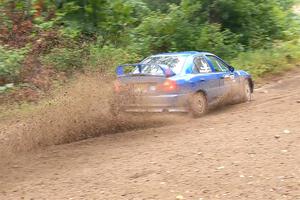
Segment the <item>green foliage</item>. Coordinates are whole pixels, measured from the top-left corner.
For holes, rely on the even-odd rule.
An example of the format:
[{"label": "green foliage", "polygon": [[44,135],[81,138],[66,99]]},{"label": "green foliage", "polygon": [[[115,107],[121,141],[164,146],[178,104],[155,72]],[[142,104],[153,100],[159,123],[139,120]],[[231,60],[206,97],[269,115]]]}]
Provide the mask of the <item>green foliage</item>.
[{"label": "green foliage", "polygon": [[182,4],[189,13],[189,21],[196,19],[199,23],[207,22],[220,24],[223,29],[227,29],[240,36],[240,43],[250,48],[260,48],[265,45],[267,46],[273,39],[280,39],[284,38],[283,31],[289,27],[288,19],[289,21],[288,15],[290,11],[285,9],[275,0],[268,0],[264,1],[258,0],[241,0],[237,1],[233,0],[204,0],[200,1],[192,0],[183,0]]},{"label": "green foliage", "polygon": [[113,66],[117,66],[121,64],[135,62],[141,58],[136,54],[132,53],[126,49],[116,48],[109,46],[100,47],[99,45],[91,45],[89,49],[90,51],[87,62],[87,66],[90,69],[105,72],[110,72],[114,69]]},{"label": "green foliage", "polygon": [[294,5],[296,5],[294,4],[298,2],[297,1],[299,2],[299,0],[282,0],[277,0],[277,2],[281,7],[285,9],[289,9]]},{"label": "green foliage", "polygon": [[40,29],[41,30],[48,30],[54,27],[55,23],[55,21],[54,20],[48,21],[46,20],[42,17],[39,17],[35,18],[35,23],[36,27]]},{"label": "green foliage", "polygon": [[[241,46],[250,49],[265,47],[269,47],[273,40],[290,36],[292,31],[286,32],[291,27],[290,8],[294,1],[290,0],[279,1],[277,0],[242,0],[238,1],[230,0],[159,0],[152,1],[144,0],[117,0],[111,1],[103,0],[99,1],[93,0],[82,1],[76,0],[70,0],[66,1],[62,1],[61,6],[57,10],[57,14],[60,18],[56,21],[63,24],[62,33],[75,38],[83,34],[102,36],[104,45],[125,46],[131,43],[145,54],[146,53],[164,51],[172,51],[185,49],[195,49],[193,45],[195,41],[191,35],[199,35],[204,34],[205,29],[216,29],[210,27],[215,25],[219,26],[218,30],[222,35],[225,34],[224,39],[228,39],[229,35],[233,36],[233,40],[237,43],[237,52],[241,50]],[[207,46],[201,46],[196,49],[215,49]],[[46,23],[41,25],[48,27],[53,24]],[[155,10],[155,12],[150,12],[150,9]],[[228,48],[227,43],[224,48]]]},{"label": "green foliage", "polygon": [[[134,28],[137,24],[141,22],[143,18],[149,11],[148,7],[143,2],[134,0],[116,0],[112,1],[104,0],[92,0],[82,1],[70,0],[65,3],[62,3],[62,6],[57,11],[59,18],[56,22],[64,25],[63,32],[67,34],[71,32],[73,28],[77,34],[78,33],[89,35],[100,35],[105,39],[105,43],[109,44],[118,42],[121,37],[127,29]],[[80,37],[80,34],[76,35]]]},{"label": "green foliage", "polygon": [[174,4],[179,5],[181,1],[182,0],[143,0],[148,6],[151,10],[155,10],[155,11],[159,10],[163,12],[167,11],[170,4]]},{"label": "green foliage", "polygon": [[8,83],[10,84],[5,84],[4,86],[0,86],[0,94],[11,90],[14,88],[14,84],[12,83]]},{"label": "green foliage", "polygon": [[53,48],[50,53],[41,58],[42,63],[46,66],[50,66],[60,72],[71,72],[77,69],[81,69],[83,66],[83,50],[78,49],[64,48]]},{"label": "green foliage", "polygon": [[[0,2],[0,30],[4,29],[6,27],[9,29],[13,28],[12,27],[12,21],[9,17],[9,16],[6,15],[4,11],[5,9],[5,4],[1,4]],[[1,37],[1,32],[0,35]]]},{"label": "green foliage", "polygon": [[143,22],[135,29],[131,32],[132,41],[135,49],[143,55],[150,54],[156,52],[162,52],[170,50],[174,50],[176,47],[176,42],[173,38],[182,39],[181,43],[183,47],[185,44],[186,38],[182,36],[182,32],[183,32],[187,25],[184,23],[184,19],[180,18],[173,18],[168,15],[155,12],[150,15],[144,18]]},{"label": "green foliage", "polygon": [[238,42],[240,37],[239,35],[233,34],[230,30],[226,29],[222,30],[219,24],[212,24],[204,27],[201,30],[197,36],[197,38],[195,38],[194,49],[197,49],[197,47],[201,49],[209,52],[213,52],[221,57],[225,59],[229,59],[234,57],[240,52],[244,49],[243,45]]},{"label": "green foliage", "polygon": [[18,81],[19,76],[22,64],[23,61],[28,50],[29,49],[24,48],[20,49],[11,49],[0,46],[0,80],[5,80],[3,81],[7,83],[10,82],[14,82]]},{"label": "green foliage", "polygon": [[[235,47],[237,52],[244,49],[268,48],[274,40],[283,39],[294,34],[294,29],[295,25],[291,17],[290,7],[294,4],[294,0],[241,0],[237,1],[233,0],[125,0],[115,0],[111,1],[105,0],[67,0],[53,1],[49,0],[37,1],[32,0],[22,1],[18,0],[16,3],[16,9],[22,10],[27,9],[35,11],[34,4],[38,2],[43,2],[43,10],[42,15],[34,18],[35,24],[39,29],[46,30],[59,27],[61,33],[65,36],[77,39],[84,35],[94,38],[102,37],[104,42],[100,45],[112,45],[117,47],[134,46],[137,51],[142,51],[142,54],[164,51],[172,51],[192,49],[206,49],[215,51],[221,48],[218,52],[224,52],[223,49],[227,49],[226,52],[231,52]],[[212,46],[208,44],[212,37],[206,31],[212,31],[212,35],[216,36],[218,40],[216,45]],[[195,46],[195,39],[197,44],[201,46]],[[200,39],[195,36],[205,37]],[[55,15],[51,14],[55,11]]]},{"label": "green foliage", "polygon": [[269,49],[262,49],[240,53],[236,58],[232,60],[231,64],[236,67],[241,68],[248,71],[253,74],[255,78],[271,73],[276,73],[281,72],[290,68],[294,66],[300,62],[300,39],[278,44]]},{"label": "green foliage", "polygon": [[186,15],[186,11],[190,12],[184,8],[176,6],[172,6],[170,12],[167,14],[163,14],[154,12],[146,18],[144,20],[132,33],[132,40],[135,45],[133,49],[135,49],[143,55],[159,52],[174,51],[183,51],[189,49],[195,50],[210,51],[222,56],[229,58],[235,56],[239,51],[243,50],[243,46],[239,42],[239,36],[233,33],[228,29],[222,29],[219,24],[209,24],[209,23],[197,25],[199,23],[190,21],[188,15]]},{"label": "green foliage", "polygon": [[[58,71],[71,72],[78,69],[82,69],[86,65],[93,69],[99,69],[103,71],[108,71],[119,64],[127,62],[136,62],[141,58],[152,54],[162,52],[194,50],[208,51],[230,60],[238,55],[234,62],[251,62],[255,64],[243,63],[247,66],[253,66],[248,70],[255,71],[260,75],[273,70],[272,65],[278,66],[287,60],[284,55],[288,52],[292,61],[298,51],[295,45],[289,45],[285,42],[299,37],[300,28],[300,17],[291,13],[291,7],[295,4],[295,0],[165,0],[41,0],[5,0],[0,2],[0,44],[9,44],[14,47],[23,46],[27,43],[32,43],[35,48],[32,52],[36,57],[40,57],[43,65],[51,66]],[[11,81],[17,81],[25,53],[22,49],[11,50],[0,47],[0,80]],[[51,46],[47,46],[47,38],[54,38],[58,37]],[[284,47],[273,46],[279,41],[284,42]],[[266,63],[263,58],[264,57],[274,61]],[[16,42],[9,42],[12,35]],[[88,45],[89,49],[81,48]],[[41,52],[39,48],[47,49]],[[29,35],[26,31],[31,31]]]}]

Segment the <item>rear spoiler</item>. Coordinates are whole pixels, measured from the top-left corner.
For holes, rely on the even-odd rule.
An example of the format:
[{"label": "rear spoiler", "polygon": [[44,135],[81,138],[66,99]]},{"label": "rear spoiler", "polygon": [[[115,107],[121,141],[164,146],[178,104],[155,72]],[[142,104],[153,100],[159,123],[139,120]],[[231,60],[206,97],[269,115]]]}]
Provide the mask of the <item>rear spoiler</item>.
[{"label": "rear spoiler", "polygon": [[[143,67],[147,66],[149,64],[144,64],[139,63],[135,64],[127,64],[121,65],[116,68],[116,72],[117,76],[122,76],[130,74],[131,73],[126,73],[126,70],[124,68],[128,67],[132,67],[136,68],[137,67],[139,71],[139,74],[134,74],[137,75],[150,75],[148,74],[143,74],[142,71]],[[171,68],[169,66],[161,64],[154,64],[157,66],[161,69],[166,77],[170,77],[175,75],[175,74]],[[154,65],[153,63],[152,65]]]}]

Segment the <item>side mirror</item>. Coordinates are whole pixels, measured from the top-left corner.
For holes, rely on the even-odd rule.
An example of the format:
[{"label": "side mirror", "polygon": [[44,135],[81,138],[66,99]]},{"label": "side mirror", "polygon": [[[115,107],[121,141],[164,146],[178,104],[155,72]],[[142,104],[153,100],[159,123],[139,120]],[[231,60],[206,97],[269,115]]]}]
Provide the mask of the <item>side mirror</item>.
[{"label": "side mirror", "polygon": [[235,71],[234,67],[230,66],[228,68],[230,72],[234,72]]}]

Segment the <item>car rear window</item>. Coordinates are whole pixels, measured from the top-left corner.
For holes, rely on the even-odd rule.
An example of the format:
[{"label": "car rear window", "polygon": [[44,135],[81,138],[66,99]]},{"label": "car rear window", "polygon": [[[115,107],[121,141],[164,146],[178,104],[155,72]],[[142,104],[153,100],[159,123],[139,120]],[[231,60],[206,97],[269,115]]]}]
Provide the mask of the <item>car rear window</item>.
[{"label": "car rear window", "polygon": [[[175,74],[179,74],[181,71],[184,64],[186,60],[187,56],[180,56],[168,55],[165,55],[161,56],[152,56],[147,58],[140,63],[145,65],[142,69],[141,73],[145,74],[158,75],[163,75],[163,72],[159,66],[160,65],[164,65],[170,67]],[[134,72],[139,73],[137,68]]]}]

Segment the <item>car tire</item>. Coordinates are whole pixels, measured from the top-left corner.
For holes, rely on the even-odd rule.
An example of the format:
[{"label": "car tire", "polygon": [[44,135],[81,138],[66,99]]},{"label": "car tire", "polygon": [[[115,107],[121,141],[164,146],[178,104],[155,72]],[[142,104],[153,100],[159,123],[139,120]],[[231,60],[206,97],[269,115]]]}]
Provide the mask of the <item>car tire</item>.
[{"label": "car tire", "polygon": [[198,118],[206,114],[208,110],[208,104],[207,99],[204,93],[202,92],[198,92],[194,94],[193,94],[190,99],[190,111],[192,115],[194,118]]},{"label": "car tire", "polygon": [[245,80],[243,86],[242,84],[242,88],[241,95],[242,93],[241,101],[244,102],[250,102],[252,99],[252,93],[250,84],[248,80]]}]

